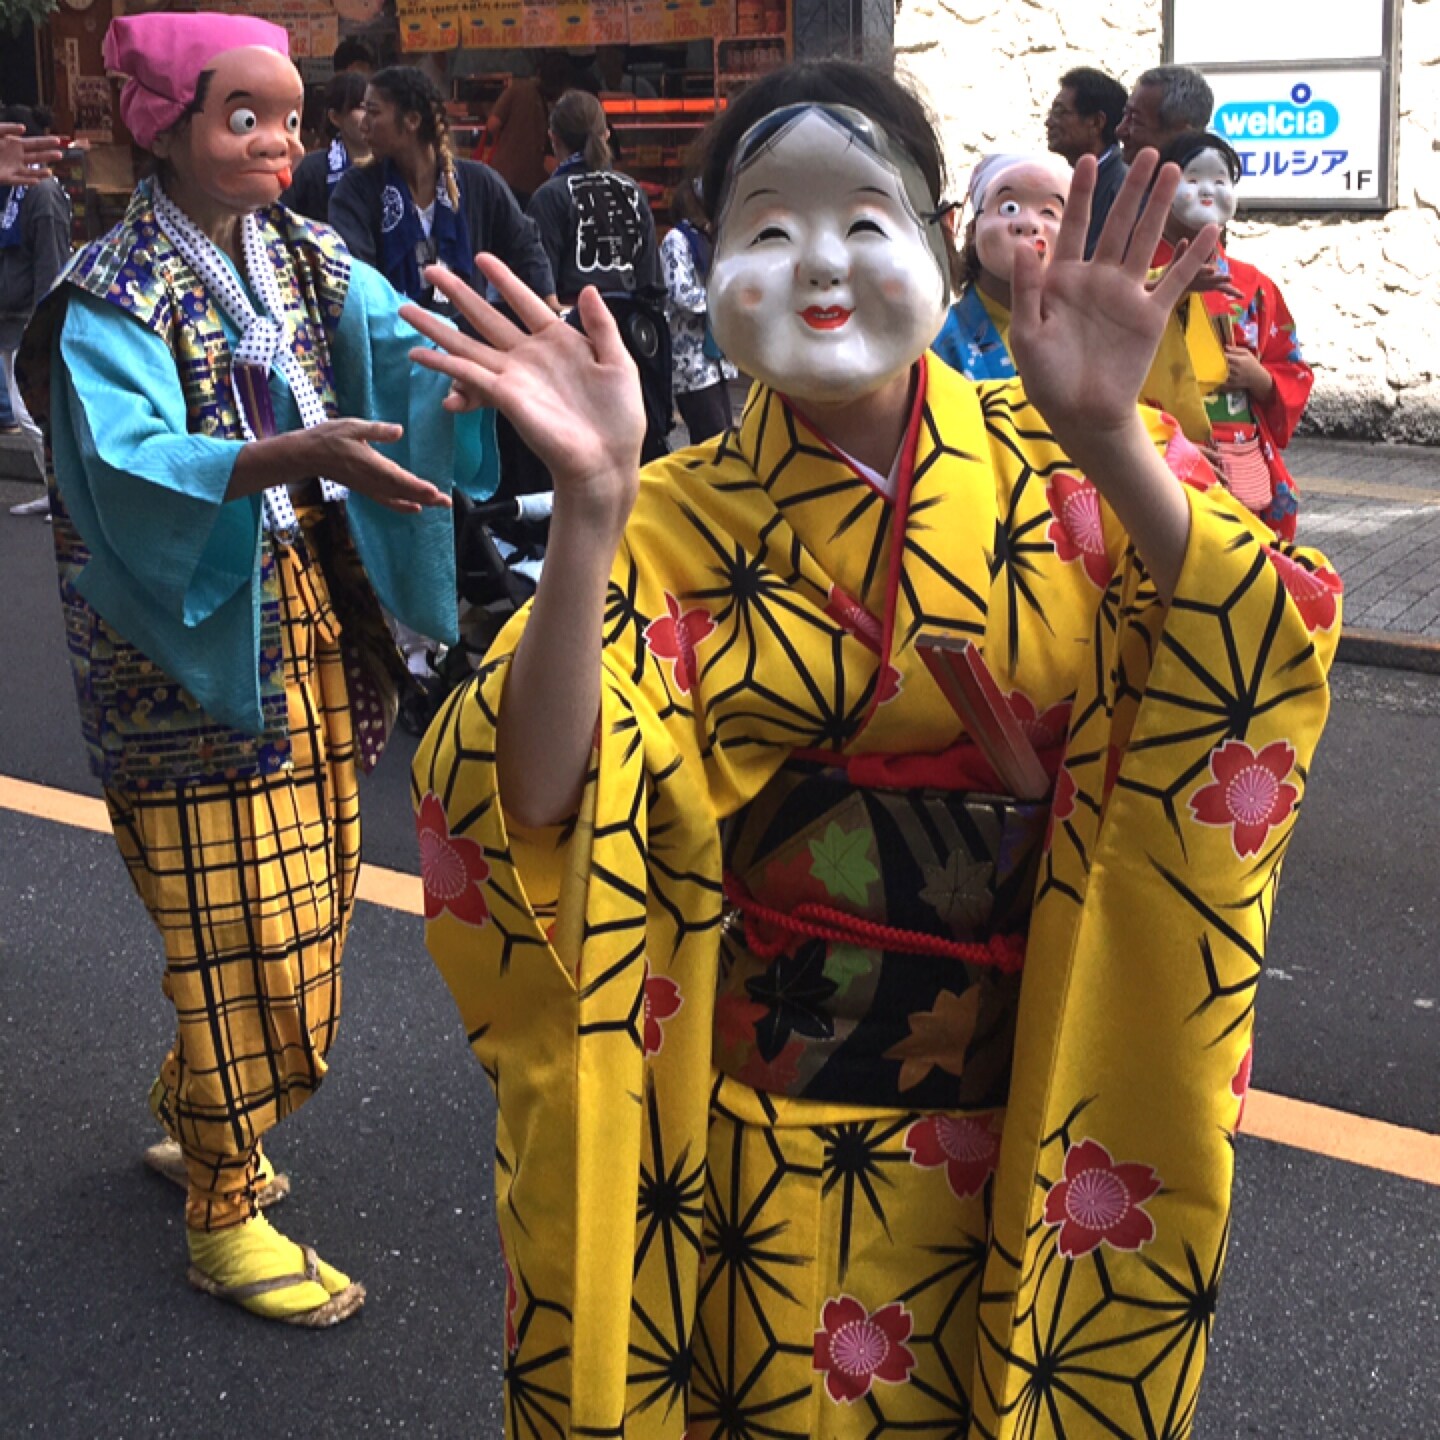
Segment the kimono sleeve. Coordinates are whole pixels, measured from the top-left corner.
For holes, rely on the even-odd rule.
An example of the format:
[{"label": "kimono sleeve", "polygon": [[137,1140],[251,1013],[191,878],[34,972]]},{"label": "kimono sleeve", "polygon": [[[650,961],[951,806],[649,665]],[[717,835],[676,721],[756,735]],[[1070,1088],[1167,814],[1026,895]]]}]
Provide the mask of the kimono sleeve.
[{"label": "kimono sleeve", "polygon": [[[605,619],[601,705],[594,750],[577,817],[561,829],[526,831],[506,823],[494,761],[504,684],[529,614],[522,612],[500,637],[482,673],[441,712],[416,757],[411,776],[425,882],[426,942],[454,997],[473,1048],[495,1085],[498,1105],[498,1211],[523,1352],[541,1357],[562,1434],[614,1433],[626,1411],[631,1299],[637,1285],[635,1240],[639,1187],[658,1154],[697,1157],[704,1153],[721,901],[718,814],[737,785],[758,784],[768,768],[724,775],[704,758],[694,704],[696,651],[711,637],[685,596],[704,580],[694,545],[657,552],[644,545],[644,515],[613,568]],[[677,534],[675,507],[656,506],[657,530]],[[681,1311],[693,1315],[696,1266],[690,1266]]]},{"label": "kimono sleeve", "polygon": [[[1059,775],[1028,942],[1012,1084],[995,1199],[995,1234],[981,1306],[982,1425],[1008,1413],[1044,1360],[1045,1335],[1065,1334],[1088,1355],[1086,1375],[1058,1399],[1057,1430],[1084,1432],[1087,1414],[1106,1413],[1117,1434],[1148,1434],[1150,1415],[1193,1413],[1228,1235],[1234,1144],[1249,1076],[1254,1003],[1280,874],[1328,710],[1327,674],[1340,632],[1340,581],[1320,553],[1285,545],[1220,487],[1186,486],[1191,537],[1173,600],[1165,606],[1131,551],[1104,593]],[[1082,1197],[1104,1192],[1121,1204],[1086,1211]]]},{"label": "kimono sleeve", "polygon": [[[442,407],[450,385],[447,377],[412,361],[410,351],[430,345],[399,314],[402,298],[373,267],[354,261],[345,308],[331,340],[338,403],[342,414],[399,424],[405,432],[399,442],[377,447],[400,465],[448,494],[457,489],[475,501],[487,499],[499,484],[499,464],[492,412],[478,411],[456,415]],[[402,515],[352,490],[347,501],[348,520],[364,555],[368,576],[385,608],[423,635],[449,641],[455,634],[455,586],[451,510],[431,507],[418,515]]]},{"label": "kimono sleeve", "polygon": [[226,493],[242,443],[189,433],[184,395],[173,358],[163,340],[114,307],[77,291],[69,301],[58,341],[62,363],[58,368],[57,483],[68,508],[158,607],[187,626],[199,625],[252,579],[258,531],[259,496],[226,501]]},{"label": "kimono sleeve", "polygon": [[1272,280],[1262,275],[1260,279],[1260,303],[1258,308],[1259,344],[1258,357],[1274,382],[1273,392],[1267,400],[1251,402],[1264,421],[1274,445],[1281,449],[1287,447],[1304,412],[1314,381],[1313,371],[1302,357],[1294,321],[1279,289]]}]

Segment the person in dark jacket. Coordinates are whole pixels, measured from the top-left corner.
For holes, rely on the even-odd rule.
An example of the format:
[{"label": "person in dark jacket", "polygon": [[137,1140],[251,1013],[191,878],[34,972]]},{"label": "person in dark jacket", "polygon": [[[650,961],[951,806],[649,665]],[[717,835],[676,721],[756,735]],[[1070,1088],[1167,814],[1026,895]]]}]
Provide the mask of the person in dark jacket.
[{"label": "person in dark jacket", "polygon": [[562,305],[574,305],[581,290],[592,284],[602,292],[634,291],[662,285],[653,217],[646,199],[633,180],[613,170],[604,109],[595,96],[573,89],[561,95],[550,115],[551,146],[559,163],[552,177],[533,194],[527,213],[537,226],[556,279],[556,293]]},{"label": "person in dark jacket", "polygon": [[521,212],[505,181],[482,163],[455,159],[441,95],[429,78],[413,67],[395,66],[377,72],[367,83],[363,132],[371,150],[371,162],[353,167],[339,181],[331,198],[329,220],[355,256],[378,267],[396,290],[422,305],[444,312],[449,306],[424,279],[425,266],[438,263],[466,279],[483,295],[485,282],[473,262],[477,251],[497,254],[537,294],[553,303],[555,288],[549,263],[534,224]]},{"label": "person in dark jacket", "polygon": [[1048,149],[1066,160],[1073,169],[1084,154],[1096,155],[1099,166],[1084,254],[1090,257],[1129,167],[1115,135],[1126,105],[1126,92],[1118,80],[1092,67],[1076,67],[1061,77],[1060,88],[1046,116],[1045,126]]},{"label": "person in dark jacket", "polygon": [[296,168],[291,186],[281,197],[281,202],[298,213],[323,223],[328,220],[330,198],[343,175],[354,165],[366,161],[371,153],[363,132],[366,76],[356,71],[345,71],[334,76],[327,87],[325,98],[324,131],[325,145],[305,157]]},{"label": "person in dark jacket", "polygon": [[[0,354],[6,403],[12,416],[10,423],[27,436],[43,471],[44,441],[40,427],[31,416],[16,384],[15,363],[23,332],[41,299],[46,295],[68,259],[71,251],[71,207],[60,182],[51,178],[29,186],[14,186],[0,191]],[[16,105],[6,107],[1,117],[6,123],[23,126],[27,136],[42,136],[49,128],[49,112]],[[37,512],[43,503],[29,502]]]}]

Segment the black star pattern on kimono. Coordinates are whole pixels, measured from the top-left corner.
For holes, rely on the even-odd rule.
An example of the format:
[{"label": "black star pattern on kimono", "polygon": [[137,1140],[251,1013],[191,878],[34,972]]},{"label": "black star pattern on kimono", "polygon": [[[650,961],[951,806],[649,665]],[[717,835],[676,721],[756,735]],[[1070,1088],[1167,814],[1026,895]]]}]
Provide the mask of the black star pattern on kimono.
[{"label": "black star pattern on kimono", "polygon": [[[693,1424],[714,1424],[713,1435],[746,1440],[806,1440],[808,1430],[781,1427],[778,1413],[808,1399],[809,1386],[763,1401],[746,1400],[755,1382],[779,1353],[809,1354],[808,1347],[782,1344],[768,1314],[774,1297],[793,1305],[799,1302],[783,1279],[786,1268],[803,1267],[808,1257],[781,1249],[786,1224],[765,1222],[765,1208],[788,1174],[801,1171],[786,1161],[773,1131],[763,1135],[769,1169],[756,1188],[754,1176],[747,1176],[742,1130],[734,1130],[727,1185],[718,1180],[713,1166],[707,1174],[705,1264],[699,1301],[690,1417]],[[717,1289],[723,1293],[723,1314],[733,1317],[743,1313],[763,1340],[753,1364],[742,1369],[725,1337],[711,1334],[706,1324],[707,1302]],[[754,1187],[754,1197],[742,1211],[741,1195]]]},{"label": "black star pattern on kimono", "polygon": [[[637,1211],[639,1228],[635,1265],[637,1275],[657,1245],[662,1253],[656,1258],[671,1278],[701,1250],[706,1168],[703,1158],[693,1163],[686,1151],[667,1167],[661,1119],[652,1083],[647,1103],[650,1156],[641,1168]],[[691,1372],[688,1319],[675,1284],[668,1287],[670,1311],[662,1316],[651,1315],[638,1301],[633,1309],[644,1338],[631,1344],[628,1385],[643,1391],[631,1408],[637,1413],[662,1404],[667,1412],[683,1402]]]}]

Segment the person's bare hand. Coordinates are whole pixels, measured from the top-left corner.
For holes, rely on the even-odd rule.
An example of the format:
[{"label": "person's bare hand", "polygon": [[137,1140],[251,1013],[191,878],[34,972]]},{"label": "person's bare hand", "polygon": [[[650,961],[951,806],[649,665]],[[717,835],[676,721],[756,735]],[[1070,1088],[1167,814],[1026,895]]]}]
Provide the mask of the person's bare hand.
[{"label": "person's bare hand", "polygon": [[1148,278],[1151,262],[1181,176],[1177,166],[1158,167],[1158,154],[1149,148],[1138,155],[1114,203],[1091,260],[1084,259],[1084,244],[1096,178],[1096,161],[1087,155],[1078,162],[1052,259],[1046,267],[1027,247],[1017,250],[1012,287],[1011,349],[1027,392],[1065,450],[1084,468],[1110,438],[1133,430],[1139,393],[1170,315],[1215,247],[1219,227],[1206,226],[1153,284]]},{"label": "person's bare hand", "polygon": [[397,512],[411,514],[433,507],[450,508],[451,500],[431,483],[417,477],[374,448],[377,444],[392,443],[403,437],[403,426],[343,417],[326,421],[301,432],[293,432],[293,441],[300,449],[300,462],[305,474],[321,475]]},{"label": "person's bare hand", "polygon": [[64,156],[64,145],[62,139],[47,135],[26,137],[23,124],[0,124],[0,186],[30,186],[51,177],[52,172],[48,167],[58,162]]},{"label": "person's bare hand", "polygon": [[1215,293],[1233,301],[1243,300],[1243,293],[1231,280],[1228,273],[1220,270],[1217,264],[1212,261],[1201,267],[1187,288],[1187,294],[1200,294]]},{"label": "person's bare hand", "polygon": [[477,266],[521,323],[513,323],[453,274],[437,266],[426,270],[426,277],[473,327],[480,339],[469,337],[437,316],[414,305],[402,307],[402,316],[440,349],[416,348],[411,358],[452,378],[452,389],[445,406],[455,412],[489,405],[504,414],[555,479],[557,514],[563,506],[595,525],[608,541],[617,540],[635,500],[645,419],[638,373],[609,312],[593,286],[581,292],[578,303],[586,333],[566,324],[495,256],[477,255]]},{"label": "person's bare hand", "polygon": [[1225,346],[1225,352],[1228,368],[1225,388],[1237,391],[1244,391],[1261,400],[1268,398],[1274,387],[1273,378],[1252,351],[1240,346]]}]

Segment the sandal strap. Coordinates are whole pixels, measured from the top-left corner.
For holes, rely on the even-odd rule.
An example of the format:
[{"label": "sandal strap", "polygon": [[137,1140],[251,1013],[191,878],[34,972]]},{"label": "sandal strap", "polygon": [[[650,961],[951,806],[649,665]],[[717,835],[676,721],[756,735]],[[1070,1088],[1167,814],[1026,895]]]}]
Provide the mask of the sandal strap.
[{"label": "sandal strap", "polygon": [[318,1254],[312,1246],[301,1244],[300,1248],[305,1262],[304,1272],[299,1274],[289,1274],[232,1286],[216,1286],[216,1297],[230,1300],[241,1301],[311,1282],[318,1282]]}]

